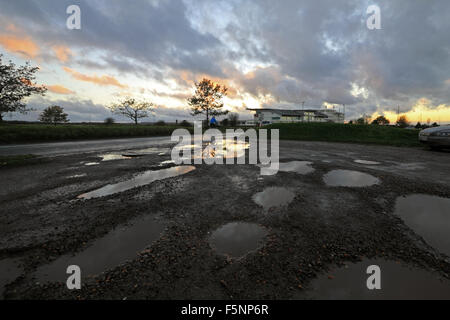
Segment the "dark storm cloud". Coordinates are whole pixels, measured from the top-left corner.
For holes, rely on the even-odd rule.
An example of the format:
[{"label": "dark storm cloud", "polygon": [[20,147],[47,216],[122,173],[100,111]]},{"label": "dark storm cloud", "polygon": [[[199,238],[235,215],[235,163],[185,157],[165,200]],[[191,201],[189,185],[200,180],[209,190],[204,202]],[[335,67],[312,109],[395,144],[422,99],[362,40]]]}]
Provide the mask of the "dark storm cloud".
[{"label": "dark storm cloud", "polygon": [[[277,1],[267,0],[253,1],[235,0],[213,2],[209,0],[111,1],[62,1],[0,0],[2,18],[11,20],[42,43],[66,43],[83,54],[73,59],[86,66],[105,68],[113,67],[123,73],[131,73],[165,81],[165,75],[177,76],[179,70],[222,78],[229,78],[241,86],[240,90],[257,96],[272,95],[277,103],[298,104],[302,101],[314,105],[324,102],[347,105],[350,112],[356,115],[379,110],[395,110],[398,104],[409,109],[420,97],[427,97],[434,105],[450,103],[449,81],[450,75],[450,4],[448,0],[348,1],[322,0],[309,1],[293,0]],[[70,31],[65,28],[65,9],[70,4],[78,4],[82,9],[82,30]],[[372,3],[381,7],[381,30],[368,30],[366,26],[366,9]],[[351,93],[354,83],[366,92],[355,97]],[[100,56],[93,60],[90,54],[95,50],[100,51]],[[253,70],[253,75],[245,74],[243,70]]]},{"label": "dark storm cloud", "polygon": [[[221,73],[219,69],[215,66],[212,58],[202,53],[203,49],[210,49],[218,45],[219,41],[207,33],[200,33],[192,28],[185,14],[185,6],[181,0],[142,1],[122,1],[118,0],[104,1],[87,1],[19,0],[13,1],[1,0],[2,11],[0,15],[24,29],[36,39],[43,43],[64,43],[81,50],[86,55],[96,49],[102,50],[106,52],[104,60],[108,65],[121,70],[126,66],[129,59],[133,59],[138,63],[148,63],[155,67],[165,68],[172,66],[179,68],[190,68],[200,72],[205,71],[204,63],[209,67],[208,71]],[[65,26],[67,17],[66,8],[74,3],[81,7],[81,30],[68,30]],[[131,68],[131,72],[136,71]]]}]

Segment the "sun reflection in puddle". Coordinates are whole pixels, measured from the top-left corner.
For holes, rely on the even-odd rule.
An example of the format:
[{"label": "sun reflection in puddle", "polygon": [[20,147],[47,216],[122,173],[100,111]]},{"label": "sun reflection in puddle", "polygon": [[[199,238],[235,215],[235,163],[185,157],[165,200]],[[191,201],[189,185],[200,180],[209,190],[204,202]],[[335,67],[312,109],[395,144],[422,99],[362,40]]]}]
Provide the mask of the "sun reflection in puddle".
[{"label": "sun reflection in puddle", "polygon": [[94,190],[90,192],[79,195],[77,198],[82,199],[89,199],[101,197],[121,192],[137,187],[149,184],[154,181],[179,176],[187,173],[196,169],[194,166],[177,166],[169,168],[158,170],[153,171],[153,170],[144,172],[137,175],[132,179],[121,182],[114,184],[109,184],[101,188]]}]

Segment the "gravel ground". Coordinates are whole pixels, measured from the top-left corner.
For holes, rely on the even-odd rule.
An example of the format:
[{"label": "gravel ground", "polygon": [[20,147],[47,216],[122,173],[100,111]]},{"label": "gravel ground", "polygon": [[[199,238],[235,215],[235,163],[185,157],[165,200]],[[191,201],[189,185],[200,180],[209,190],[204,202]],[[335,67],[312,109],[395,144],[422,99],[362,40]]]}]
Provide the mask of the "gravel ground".
[{"label": "gravel ground", "polygon": [[[0,267],[15,261],[18,272],[11,272],[2,291],[4,299],[300,299],[309,289],[312,280],[345,263],[360,261],[365,258],[380,258],[390,261],[397,261],[426,270],[445,280],[450,277],[450,258],[430,246],[393,213],[397,197],[412,194],[426,194],[450,198],[450,153],[411,148],[402,148],[334,143],[281,141],[280,146],[281,161],[310,161],[314,171],[310,173],[281,172],[273,176],[261,176],[259,167],[252,165],[196,165],[196,170],[180,176],[158,181],[117,194],[88,200],[77,199],[78,195],[111,183],[123,181],[142,171],[163,169],[172,165],[160,163],[171,158],[169,154],[150,153],[136,158],[101,162],[96,152],[48,158],[44,163],[0,170]],[[83,281],[82,290],[68,290],[65,283],[41,283],[36,277],[36,270],[63,255],[81,252],[114,229],[145,217],[151,217],[165,224],[163,234],[131,259],[96,276]],[[213,231],[230,222],[256,223],[269,230],[263,244],[239,259],[217,254],[207,241]],[[381,183],[366,187],[329,187],[323,181],[324,174],[334,169],[355,170],[369,174],[379,179]],[[283,187],[294,193],[295,197],[289,204],[266,211],[252,200],[253,195],[269,187]],[[379,165],[355,164],[356,159],[378,161]],[[92,162],[99,165],[86,166]]]}]

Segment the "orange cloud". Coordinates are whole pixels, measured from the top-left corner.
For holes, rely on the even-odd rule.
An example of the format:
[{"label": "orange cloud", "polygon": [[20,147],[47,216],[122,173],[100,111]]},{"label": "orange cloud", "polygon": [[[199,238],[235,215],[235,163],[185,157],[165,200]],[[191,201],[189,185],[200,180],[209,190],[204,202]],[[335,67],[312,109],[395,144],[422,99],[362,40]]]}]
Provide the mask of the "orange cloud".
[{"label": "orange cloud", "polygon": [[37,56],[39,52],[39,47],[35,44],[31,38],[26,38],[18,37],[11,35],[0,35],[0,43],[7,51],[21,55],[27,58],[33,58]]},{"label": "orange cloud", "polygon": [[70,68],[66,67],[62,68],[68,73],[72,75],[72,77],[78,80],[88,82],[94,83],[99,85],[106,86],[110,85],[112,86],[116,86],[120,88],[127,88],[128,86],[121,84],[118,80],[113,77],[109,76],[91,76],[80,73]]},{"label": "orange cloud", "polygon": [[181,84],[194,86],[194,83],[200,81],[204,78],[210,79],[212,82],[224,85],[228,88],[227,96],[231,98],[237,98],[238,94],[237,90],[231,80],[224,78],[217,77],[213,77],[207,74],[203,73],[197,73],[187,70],[176,71],[176,78]]},{"label": "orange cloud", "polygon": [[18,27],[12,23],[10,23],[6,26],[6,30],[14,33],[18,33],[20,31]]},{"label": "orange cloud", "polygon": [[67,47],[62,45],[55,45],[57,46],[53,46],[52,49],[54,52],[57,58],[62,62],[67,62],[72,55],[72,54],[71,50]]},{"label": "orange cloud", "polygon": [[75,92],[60,85],[49,85],[47,86],[46,86],[49,91],[54,93],[61,94],[71,94],[75,93]]}]

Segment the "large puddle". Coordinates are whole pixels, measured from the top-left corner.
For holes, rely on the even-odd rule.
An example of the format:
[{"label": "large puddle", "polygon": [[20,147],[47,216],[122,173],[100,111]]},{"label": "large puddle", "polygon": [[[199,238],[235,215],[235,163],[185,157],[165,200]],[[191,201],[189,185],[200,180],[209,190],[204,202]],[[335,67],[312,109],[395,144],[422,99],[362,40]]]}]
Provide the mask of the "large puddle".
[{"label": "large puddle", "polygon": [[[250,146],[250,143],[234,139],[224,139],[221,141],[205,142],[201,144],[199,143],[187,145],[176,146],[173,148],[180,150],[189,150],[189,154],[191,150],[195,151],[191,155],[191,159],[201,158],[196,153],[195,149],[201,149],[200,155],[202,159],[208,159],[221,158],[225,159],[232,158],[240,158],[245,156],[245,152]],[[182,159],[186,159],[183,155]]]},{"label": "large puddle", "polygon": [[65,255],[52,262],[37,269],[35,276],[37,280],[41,282],[66,281],[68,276],[66,272],[68,265],[76,265],[80,267],[83,278],[99,274],[106,270],[121,264],[127,260],[134,259],[140,251],[151,245],[153,241],[159,239],[164,229],[164,225],[160,222],[152,218],[147,217],[137,219],[128,226],[123,226],[115,229],[102,238],[96,241],[90,246],[83,251],[74,256],[70,255]]},{"label": "large puddle", "polygon": [[17,259],[8,259],[10,258],[6,259],[0,260],[0,300],[3,296],[4,290],[5,290],[5,286],[9,283],[13,282],[21,273],[21,271],[19,267],[18,266],[18,261],[15,260]]},{"label": "large puddle", "polygon": [[406,224],[419,235],[424,238],[427,243],[442,253],[450,257],[450,199],[429,195],[418,194],[397,198],[396,203],[395,214],[401,217]]},{"label": "large puddle", "polygon": [[[356,299],[360,300],[373,299],[450,299],[450,281],[441,279],[436,275],[421,269],[407,267],[395,262],[380,259],[368,260],[368,259],[358,263],[351,263],[344,267],[331,271],[324,275],[312,281],[311,286],[311,291],[306,292],[307,298],[316,299]],[[371,265],[376,265],[380,267],[380,276],[381,289],[368,290],[366,283],[371,274],[366,274],[367,268]]]},{"label": "large puddle", "polygon": [[265,228],[253,223],[233,222],[234,223],[229,223],[221,227],[213,232],[209,240],[211,247],[219,253],[230,257],[237,258],[244,256],[250,252],[256,250],[261,246],[263,238],[267,236],[268,232]]},{"label": "large puddle", "polygon": [[106,196],[109,195],[125,191],[136,187],[145,185],[151,183],[155,181],[178,176],[185,174],[196,169],[194,166],[177,166],[165,169],[148,171],[137,175],[132,179],[114,184],[109,184],[101,188],[94,190],[90,192],[79,195],[78,198],[83,199],[88,199]]},{"label": "large puddle", "polygon": [[289,204],[295,197],[294,193],[288,189],[281,187],[268,187],[264,191],[257,193],[253,195],[253,199],[255,203],[263,207],[265,211],[269,211],[271,208],[284,206]]},{"label": "large puddle", "polygon": [[[279,162],[279,167],[278,171],[287,172],[294,172],[300,174],[308,174],[313,172],[316,170],[311,166],[313,162],[305,161],[290,161],[292,162],[280,163]],[[276,174],[276,170],[271,168],[270,166],[261,166],[260,164],[261,170],[261,175],[272,175]]]},{"label": "large puddle", "polygon": [[375,185],[380,183],[379,179],[371,175],[362,172],[347,170],[333,170],[324,175],[323,179],[325,183],[329,186],[334,186],[357,187],[363,187]]}]

